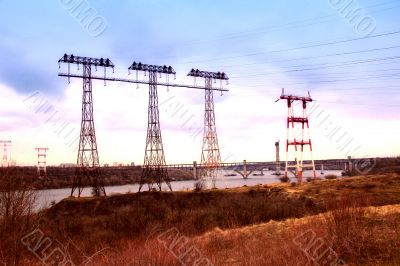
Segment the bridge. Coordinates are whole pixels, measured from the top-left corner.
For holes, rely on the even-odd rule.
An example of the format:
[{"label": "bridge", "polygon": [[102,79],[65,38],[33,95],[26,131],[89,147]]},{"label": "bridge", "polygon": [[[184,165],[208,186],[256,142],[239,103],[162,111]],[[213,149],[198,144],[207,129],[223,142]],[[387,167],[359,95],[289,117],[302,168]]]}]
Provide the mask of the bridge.
[{"label": "bridge", "polygon": [[[241,162],[220,163],[218,169],[221,170],[227,170],[234,171],[246,179],[255,172],[259,172],[261,176],[264,171],[275,171],[275,174],[280,175],[279,169],[284,169],[285,165],[285,162],[280,162],[278,163],[274,161],[258,162],[247,162],[245,159]],[[349,164],[352,165],[352,160],[346,159],[330,159],[326,160],[315,160],[316,170],[323,172],[325,170],[340,170],[344,171],[349,169]],[[198,179],[199,175],[199,171],[208,167],[207,165],[199,164],[195,161],[192,163],[172,164],[166,165],[166,169],[175,169],[189,171],[193,171],[193,179]],[[293,161],[288,164],[293,165],[296,163]],[[307,162],[308,161],[304,161],[306,166]]]}]

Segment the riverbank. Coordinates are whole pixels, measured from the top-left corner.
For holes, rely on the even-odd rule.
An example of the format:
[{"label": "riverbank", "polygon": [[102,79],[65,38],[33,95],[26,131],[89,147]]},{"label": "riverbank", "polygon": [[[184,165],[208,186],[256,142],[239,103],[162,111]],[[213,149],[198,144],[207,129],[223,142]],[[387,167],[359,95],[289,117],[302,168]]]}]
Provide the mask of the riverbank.
[{"label": "riverbank", "polygon": [[[350,195],[355,198],[359,198],[365,206],[378,206],[394,204],[400,204],[400,174],[382,174],[377,175],[329,180],[324,180],[298,184],[278,184],[215,190],[166,192],[149,192],[115,195],[99,198],[88,197],[84,198],[71,197],[63,200],[44,212],[50,221],[61,222],[71,222],[71,218],[64,219],[72,215],[78,219],[87,217],[91,217],[93,226],[98,227],[95,219],[99,217],[103,218],[117,215],[121,217],[125,215],[127,224],[121,224],[109,228],[115,235],[122,228],[131,228],[128,234],[133,237],[138,237],[150,226],[156,222],[164,226],[177,226],[186,234],[199,234],[214,227],[225,228],[263,222],[317,214],[330,209],[330,201],[336,201]],[[128,232],[123,231],[124,236]]]},{"label": "riverbank", "polygon": [[[75,174],[75,167],[47,167],[47,173],[46,177],[38,177],[36,167],[24,166],[26,167],[14,167],[0,168],[0,177],[9,176],[15,179],[19,180],[19,182],[27,183],[37,190],[71,188]],[[122,166],[118,167],[101,167],[100,169],[101,173],[104,178],[104,186],[118,186],[136,183],[139,182],[142,169],[140,166]],[[191,171],[185,171],[172,169],[168,171],[169,175],[172,180],[189,180],[193,178]]]},{"label": "riverbank", "polygon": [[[197,258],[205,258],[216,265],[226,264],[251,265],[269,264],[274,265],[286,265],[296,261],[305,262],[310,259],[301,247],[297,246],[293,239],[309,229],[349,265],[381,265],[398,258],[391,255],[400,253],[400,247],[394,238],[399,237],[400,221],[398,212],[386,213],[379,211],[361,211],[369,207],[390,206],[400,204],[400,174],[380,174],[367,176],[317,181],[299,184],[285,184],[263,185],[230,189],[178,192],[148,192],[109,196],[101,198],[67,198],[50,208],[39,213],[35,219],[34,228],[38,229],[47,237],[61,243],[75,264],[79,264],[90,259],[94,265],[179,265],[179,252],[189,248],[196,253]],[[32,266],[38,259],[25,247],[18,244],[23,258]],[[181,249],[173,245],[176,241]],[[350,235],[341,235],[346,231]]]}]

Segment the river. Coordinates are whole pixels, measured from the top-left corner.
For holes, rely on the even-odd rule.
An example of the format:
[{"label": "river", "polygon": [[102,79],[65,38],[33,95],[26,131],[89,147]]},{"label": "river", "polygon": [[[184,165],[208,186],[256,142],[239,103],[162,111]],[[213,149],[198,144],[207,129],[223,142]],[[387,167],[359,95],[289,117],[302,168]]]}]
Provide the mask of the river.
[{"label": "river", "polygon": [[[253,186],[261,184],[265,184],[280,183],[279,176],[273,175],[274,171],[263,171],[263,175],[259,172],[255,172],[257,175],[252,174],[246,179],[232,171],[221,171],[217,173],[216,187],[221,189],[230,188],[241,187],[245,185],[249,186]],[[38,209],[50,207],[52,201],[56,203],[69,196],[71,191],[71,188],[56,189],[38,190]],[[130,185],[112,186],[105,187],[107,195],[131,193],[138,191],[139,185],[137,184],[128,184]],[[194,186],[195,180],[188,180],[184,181],[172,181],[171,186],[173,191],[178,191],[193,190]],[[341,171],[331,170],[325,170],[323,174],[317,171],[317,177],[323,178],[327,175],[335,175],[339,177],[341,176]],[[83,189],[82,196],[90,196],[91,188]],[[303,174],[304,181],[307,177],[312,175],[310,171],[305,171]],[[164,183],[161,188],[167,192],[167,187]],[[147,185],[143,185],[142,191],[148,190]],[[207,188],[211,187],[211,181],[207,181]],[[291,176],[291,182],[296,182],[295,178]]]}]

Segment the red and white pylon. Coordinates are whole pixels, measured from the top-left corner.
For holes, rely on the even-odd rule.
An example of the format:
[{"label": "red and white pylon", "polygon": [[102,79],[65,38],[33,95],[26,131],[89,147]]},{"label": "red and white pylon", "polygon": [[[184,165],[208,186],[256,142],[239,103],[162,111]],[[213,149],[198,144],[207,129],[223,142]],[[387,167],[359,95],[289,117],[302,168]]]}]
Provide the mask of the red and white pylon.
[{"label": "red and white pylon", "polygon": [[[309,124],[309,120],[307,112],[307,104],[313,101],[309,94],[308,97],[302,97],[291,95],[285,95],[282,89],[282,94],[279,98],[287,101],[288,110],[287,123],[287,131],[286,152],[285,177],[288,177],[288,168],[295,168],[295,174],[299,182],[301,182],[303,174],[303,169],[308,168],[312,168],[313,172],[313,177],[316,178],[316,174],[314,160],[312,152],[312,144],[310,134]],[[303,160],[304,158],[304,146],[309,146],[311,159],[311,164],[304,164]],[[288,161],[289,159],[289,146],[294,146],[295,153],[294,160],[294,165],[289,165]],[[302,116],[296,116],[295,113],[294,102],[301,102],[302,106]],[[295,126],[301,123],[301,140],[296,139],[296,131],[299,128]],[[307,130],[305,133],[305,125]],[[300,150],[299,152],[298,146],[300,146]],[[290,131],[292,132],[290,135]]]}]

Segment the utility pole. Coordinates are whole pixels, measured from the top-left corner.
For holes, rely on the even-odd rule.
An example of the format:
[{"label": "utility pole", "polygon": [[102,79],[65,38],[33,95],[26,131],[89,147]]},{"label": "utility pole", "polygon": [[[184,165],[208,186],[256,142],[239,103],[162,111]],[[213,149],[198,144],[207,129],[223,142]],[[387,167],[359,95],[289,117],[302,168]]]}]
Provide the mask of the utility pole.
[{"label": "utility pole", "polygon": [[[295,168],[298,182],[302,181],[303,168],[312,168],[314,180],[316,177],[315,166],[312,151],[312,144],[310,135],[309,124],[309,120],[308,115],[306,109],[308,103],[313,101],[309,93],[308,97],[302,97],[291,95],[284,95],[284,89],[282,89],[282,93],[280,99],[286,100],[288,109],[287,122],[287,131],[286,152],[285,177],[288,177],[288,168]],[[303,163],[303,158],[304,146],[309,146],[311,158],[311,164],[307,165]],[[288,165],[289,147],[294,145],[295,153],[295,158],[294,156],[295,165]],[[299,115],[295,116],[294,103],[296,101],[301,102],[302,111],[302,115],[300,117]],[[299,130],[295,125],[301,124],[301,140],[296,139],[296,130]],[[298,152],[298,146],[300,146],[300,157],[299,159]],[[305,132],[305,124],[306,126],[307,132]],[[290,134],[290,126],[291,130],[292,134]],[[307,136],[304,134],[307,133]]]},{"label": "utility pole", "polygon": [[202,178],[207,177],[212,179],[212,185],[215,189],[217,171],[221,163],[221,158],[218,141],[216,125],[215,118],[214,106],[213,93],[212,87],[213,81],[215,82],[219,81],[221,89],[223,80],[229,81],[229,77],[223,72],[213,72],[201,71],[192,69],[188,74],[188,76],[193,76],[196,84],[196,78],[204,78],[205,82],[205,102],[204,125],[203,140],[201,158],[201,163],[204,167],[201,176]]},{"label": "utility pole", "polygon": [[76,64],[78,68],[81,64],[83,73],[82,77],[83,83],[82,110],[82,115],[80,136],[76,169],[71,192],[71,196],[73,196],[76,190],[78,198],[80,197],[85,186],[92,186],[92,196],[102,196],[106,195],[103,179],[100,172],[100,168],[95,131],[93,113],[92,82],[92,67],[94,66],[96,71],[98,66],[104,68],[104,84],[105,86],[106,74],[106,69],[110,68],[114,69],[114,65],[109,59],[84,57],[64,54],[64,56],[57,62],[68,64],[68,74],[66,74],[69,80],[72,75],[70,73],[70,64]]}]

